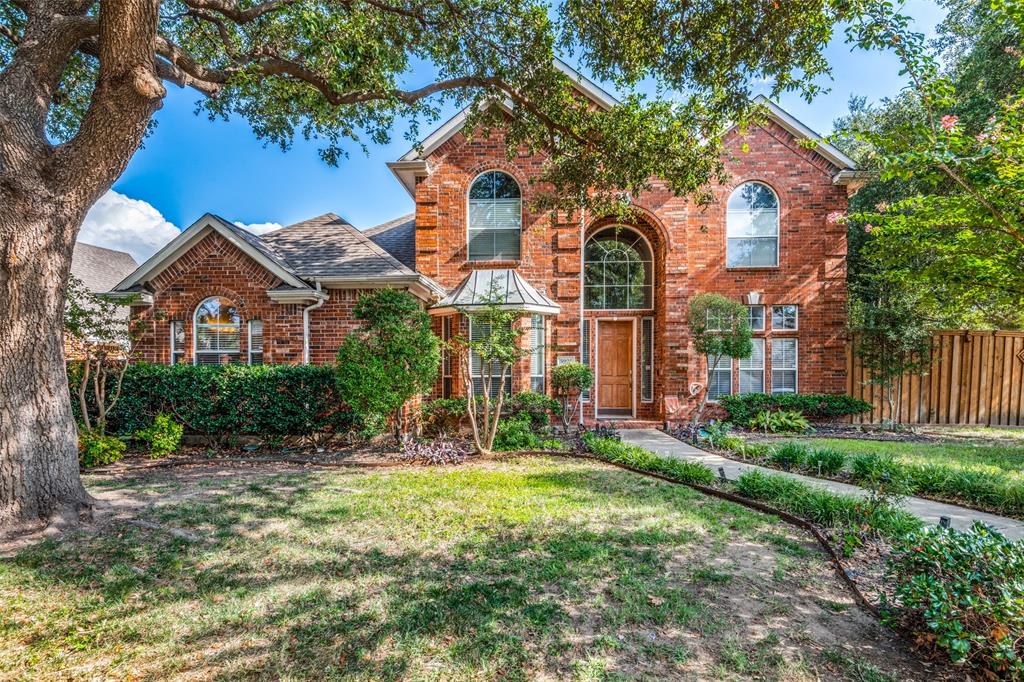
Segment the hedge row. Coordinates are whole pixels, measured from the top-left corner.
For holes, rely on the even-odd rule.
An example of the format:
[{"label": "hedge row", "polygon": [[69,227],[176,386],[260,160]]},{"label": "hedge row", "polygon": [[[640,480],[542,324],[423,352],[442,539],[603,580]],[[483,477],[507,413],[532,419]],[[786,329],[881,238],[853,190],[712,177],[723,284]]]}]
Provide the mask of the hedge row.
[{"label": "hedge row", "polygon": [[[184,425],[190,432],[221,439],[241,435],[266,437],[310,435],[316,433],[345,433],[356,425],[357,417],[343,406],[337,396],[333,371],[330,366],[298,365],[251,366],[239,365],[211,366],[177,365],[170,366],[139,363],[129,367],[124,379],[121,398],[109,417],[108,432],[117,435],[130,435],[151,425],[157,414],[165,412]],[[73,408],[78,412],[78,402],[74,387],[81,368],[75,363],[69,363],[69,381],[71,385]]]},{"label": "hedge row", "polygon": [[871,410],[872,406],[865,401],[843,394],[777,394],[751,393],[750,394],[728,395],[719,398],[719,403],[728,413],[728,420],[734,423],[746,424],[761,411],[797,411],[810,419],[831,419],[863,413]]}]

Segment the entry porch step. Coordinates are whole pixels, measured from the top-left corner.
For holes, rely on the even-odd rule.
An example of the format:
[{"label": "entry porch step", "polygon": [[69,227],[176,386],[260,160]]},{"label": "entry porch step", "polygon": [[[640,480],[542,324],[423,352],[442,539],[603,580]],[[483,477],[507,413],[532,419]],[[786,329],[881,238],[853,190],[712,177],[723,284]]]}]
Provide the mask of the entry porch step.
[{"label": "entry porch step", "polygon": [[653,420],[644,420],[627,418],[603,417],[599,419],[585,419],[585,425],[591,427],[598,425],[613,425],[619,429],[660,429],[664,422]]}]

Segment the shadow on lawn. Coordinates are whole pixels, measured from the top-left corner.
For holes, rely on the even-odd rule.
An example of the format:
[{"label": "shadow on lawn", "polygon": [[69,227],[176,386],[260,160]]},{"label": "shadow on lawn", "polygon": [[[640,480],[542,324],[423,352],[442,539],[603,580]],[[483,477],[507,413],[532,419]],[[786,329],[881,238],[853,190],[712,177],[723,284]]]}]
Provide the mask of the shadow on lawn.
[{"label": "shadow on lawn", "polygon": [[[414,487],[388,500],[382,476],[361,474],[284,474],[211,486],[213,494],[160,505],[145,515],[148,520],[193,531],[205,539],[193,544],[157,530],[127,526],[32,547],[5,563],[27,572],[45,592],[66,593],[70,616],[30,637],[27,646],[77,649],[76,660],[109,662],[112,641],[124,647],[118,672],[150,677],[199,674],[225,679],[397,679],[407,676],[524,680],[543,671],[556,678],[569,675],[574,662],[593,654],[609,659],[613,668],[657,676],[688,658],[696,633],[715,635],[725,626],[703,587],[689,578],[717,552],[710,547],[737,528],[754,529],[768,518],[680,489],[601,469],[519,471],[513,503],[476,516],[468,494],[490,496],[492,491],[464,488],[457,470],[389,474],[399,481],[454,480],[447,488]],[[536,504],[550,505],[526,522],[516,515]],[[81,624],[97,633],[82,639]],[[592,507],[604,516],[596,520],[587,514]]]}]

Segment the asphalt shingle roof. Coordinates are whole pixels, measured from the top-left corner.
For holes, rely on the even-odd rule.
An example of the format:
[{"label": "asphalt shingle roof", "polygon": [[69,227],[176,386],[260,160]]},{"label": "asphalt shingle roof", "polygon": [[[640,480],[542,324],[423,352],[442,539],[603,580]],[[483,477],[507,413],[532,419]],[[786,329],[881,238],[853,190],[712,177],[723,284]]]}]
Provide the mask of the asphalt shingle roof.
[{"label": "asphalt shingle roof", "polygon": [[133,272],[138,265],[132,256],[125,252],[105,248],[81,242],[76,242],[73,251],[71,270],[72,274],[84,283],[87,289],[95,293],[107,292]]},{"label": "asphalt shingle roof", "polygon": [[364,234],[410,269],[415,269],[415,214],[408,214],[364,231]]},{"label": "asphalt shingle roof", "polygon": [[248,235],[250,244],[254,240],[262,243],[263,247],[284,261],[286,269],[301,278],[366,278],[411,275],[415,273],[383,248],[343,219],[333,213],[328,213],[257,237],[239,228]]}]

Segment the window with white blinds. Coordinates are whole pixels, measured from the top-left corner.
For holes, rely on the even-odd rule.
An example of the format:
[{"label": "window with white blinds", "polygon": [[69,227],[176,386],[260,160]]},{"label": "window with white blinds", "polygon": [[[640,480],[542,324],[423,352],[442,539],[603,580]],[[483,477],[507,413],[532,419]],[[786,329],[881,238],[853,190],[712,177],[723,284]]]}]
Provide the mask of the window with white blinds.
[{"label": "window with white blinds", "polygon": [[533,315],[531,319],[531,390],[542,394],[545,390],[545,326],[544,317],[540,315]]},{"label": "window with white blinds", "polygon": [[798,350],[797,339],[791,338],[773,338],[771,342],[772,350],[771,365],[772,385],[772,393],[797,393],[798,365]]},{"label": "window with white blinds", "polygon": [[715,366],[713,357],[708,356],[707,360],[708,364],[708,400],[715,400],[724,395],[728,395],[732,393],[732,358],[727,356],[721,357]]},{"label": "window with white blinds", "polygon": [[450,398],[452,394],[452,354],[449,346],[452,336],[452,316],[447,316],[441,319],[441,335],[444,343],[442,347],[442,361],[441,365],[442,385],[442,398]]},{"label": "window with white blinds", "polygon": [[499,171],[490,171],[479,176],[473,184],[469,193],[468,246],[468,260],[518,260],[520,256],[520,244],[522,213],[522,199],[519,185],[509,174]]},{"label": "window with white blinds", "polygon": [[233,302],[228,299],[220,297],[212,297],[205,300],[197,307],[194,320],[195,334],[195,364],[227,364],[240,362],[240,346],[241,324],[240,317]]},{"label": "window with white blinds", "polygon": [[263,322],[260,320],[250,320],[248,324],[249,333],[248,336],[248,361],[250,365],[263,365],[263,360],[264,343],[263,336]]},{"label": "window with white blinds", "polygon": [[186,346],[185,339],[184,321],[178,320],[170,322],[170,365],[178,364],[184,361],[185,347]]},{"label": "window with white blinds", "polygon": [[739,393],[764,393],[765,342],[763,338],[752,338],[753,350],[751,356],[739,360]]},{"label": "window with white blinds", "polygon": [[748,182],[739,186],[731,195],[727,203],[727,267],[777,267],[779,258],[779,203],[777,195],[768,185],[758,182]]},{"label": "window with white blinds", "polygon": [[641,402],[649,403],[653,401],[653,318],[646,317],[641,320],[641,377],[640,396]]},{"label": "window with white blinds", "polygon": [[[470,353],[470,370],[473,383],[474,395],[481,396],[484,392],[484,380],[481,370],[483,369],[485,374],[490,377],[490,394],[492,398],[498,395],[499,386],[502,370],[501,362],[492,361],[489,367],[484,367],[482,359],[477,353]],[[490,324],[476,323],[469,319],[469,334],[472,341],[484,340],[490,333]],[[512,374],[511,370],[505,381],[504,391],[507,396],[511,394]]]}]

